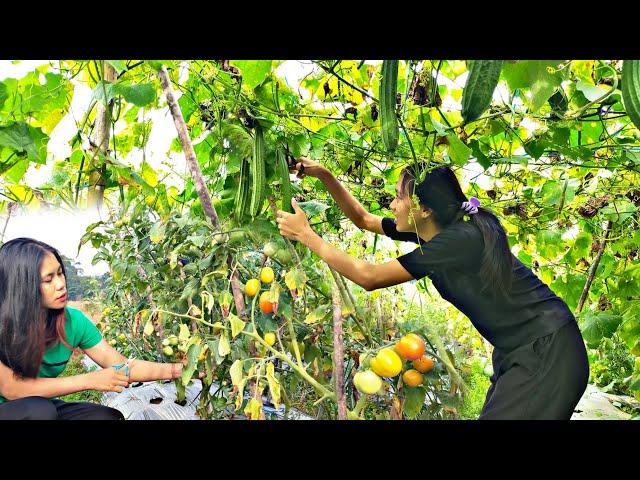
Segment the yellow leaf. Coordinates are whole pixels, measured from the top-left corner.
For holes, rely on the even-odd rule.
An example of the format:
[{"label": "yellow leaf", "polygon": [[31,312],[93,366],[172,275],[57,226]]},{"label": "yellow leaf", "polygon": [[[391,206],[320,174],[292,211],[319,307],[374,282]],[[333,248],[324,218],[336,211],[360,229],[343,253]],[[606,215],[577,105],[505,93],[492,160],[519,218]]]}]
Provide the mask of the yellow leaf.
[{"label": "yellow leaf", "polygon": [[246,324],[246,323],[234,314],[230,312],[228,317],[230,321],[231,325],[232,333],[232,338],[234,338],[241,332],[242,332]]},{"label": "yellow leaf", "polygon": [[144,336],[148,336],[151,335],[154,331],[154,327],[152,322],[150,318],[146,323],[144,328],[143,333]]},{"label": "yellow leaf", "polygon": [[288,272],[285,276],[285,283],[290,290],[296,290],[298,294],[302,293],[305,284],[307,280],[307,277],[305,272],[296,268],[294,268]]},{"label": "yellow leaf", "polygon": [[173,206],[173,205],[176,201],[176,196],[177,196],[179,192],[176,186],[170,186],[167,192],[167,199],[169,206]]},{"label": "yellow leaf", "polygon": [[184,341],[188,340],[191,335],[188,327],[184,324],[180,324],[180,331],[178,337],[179,341],[183,342]]},{"label": "yellow leaf", "polygon": [[271,284],[270,293],[270,298],[272,302],[276,302],[279,301],[279,297],[282,290],[282,287],[275,281]]},{"label": "yellow leaf", "polygon": [[63,118],[66,113],[64,109],[56,109],[51,111],[49,115],[43,120],[42,124],[42,128],[45,133],[50,134],[58,123]]},{"label": "yellow leaf", "polygon": [[329,313],[329,306],[325,305],[321,305],[307,315],[304,321],[305,324],[313,324],[322,319]]},{"label": "yellow leaf", "polygon": [[266,374],[269,386],[269,389],[271,393],[271,397],[273,401],[275,408],[278,409],[280,405],[280,384],[278,380],[275,376],[274,366],[273,363],[269,362],[266,367]]},{"label": "yellow leaf", "polygon": [[341,314],[344,318],[345,317],[354,313],[354,311],[352,307],[351,306],[343,305],[341,310]]},{"label": "yellow leaf", "polygon": [[165,225],[161,223],[154,224],[149,233],[149,238],[152,243],[157,244],[161,242],[164,238],[165,234]]},{"label": "yellow leaf", "polygon": [[232,365],[229,370],[231,378],[232,385],[239,387],[243,377],[242,361],[238,359]]},{"label": "yellow leaf", "polygon": [[229,354],[231,350],[229,340],[226,332],[223,332],[220,338],[218,348],[218,352],[219,356],[223,357]]},{"label": "yellow leaf", "polygon": [[238,387],[238,394],[235,401],[235,407],[237,411],[241,406],[244,398],[244,388],[247,381],[247,378],[243,378]]},{"label": "yellow leaf", "polygon": [[175,269],[177,265],[178,255],[175,251],[170,254],[170,269]]},{"label": "yellow leaf", "polygon": [[364,340],[365,338],[363,334],[359,331],[353,331],[351,335],[354,338],[358,340]]},{"label": "yellow leaf", "polygon": [[210,292],[206,291],[201,291],[200,295],[202,299],[204,307],[208,310],[209,314],[211,314],[213,309],[215,305],[215,300],[213,296]]},{"label": "yellow leaf", "polygon": [[244,414],[251,420],[257,420],[260,418],[260,414],[262,410],[262,403],[255,398],[251,398],[244,410]]},{"label": "yellow leaf", "polygon": [[141,174],[146,183],[152,187],[156,187],[158,183],[157,173],[145,162],[142,166],[142,170]]},{"label": "yellow leaf", "polygon": [[22,203],[26,203],[28,197],[32,190],[28,187],[23,185],[8,185],[4,188],[10,192]]}]

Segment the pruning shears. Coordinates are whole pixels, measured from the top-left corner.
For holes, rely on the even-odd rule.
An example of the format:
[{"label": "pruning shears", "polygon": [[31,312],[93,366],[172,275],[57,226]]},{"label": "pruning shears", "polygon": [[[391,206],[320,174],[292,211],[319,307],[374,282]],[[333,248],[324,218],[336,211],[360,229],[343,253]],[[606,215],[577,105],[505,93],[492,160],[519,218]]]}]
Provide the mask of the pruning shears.
[{"label": "pruning shears", "polygon": [[[297,163],[295,157],[291,153],[289,149],[288,144],[284,143],[285,153],[285,158],[289,168],[295,168]],[[299,176],[304,173],[304,164],[301,163],[301,164],[300,168],[298,172],[298,176]]]},{"label": "pruning shears", "polygon": [[128,377],[129,375],[129,363],[136,358],[132,357],[131,357],[124,363],[113,365],[111,366],[116,370],[124,369],[124,375]]}]

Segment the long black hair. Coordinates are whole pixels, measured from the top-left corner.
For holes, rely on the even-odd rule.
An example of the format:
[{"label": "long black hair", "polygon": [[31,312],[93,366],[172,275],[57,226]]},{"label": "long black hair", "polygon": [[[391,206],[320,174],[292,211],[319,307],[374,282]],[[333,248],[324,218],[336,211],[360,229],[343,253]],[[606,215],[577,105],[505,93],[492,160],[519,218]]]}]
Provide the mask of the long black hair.
[{"label": "long black hair", "polygon": [[[408,194],[414,194],[418,197],[420,204],[432,210],[435,223],[442,228],[462,220],[466,213],[462,208],[462,203],[468,200],[462,190],[455,174],[449,167],[441,166],[427,173],[424,180],[416,184],[417,173],[415,169],[411,167],[406,168],[401,175],[401,192]],[[478,206],[478,212],[470,216],[471,222],[479,228],[484,240],[484,249],[480,272],[484,280],[483,289],[494,285],[498,294],[506,295],[510,292],[512,279],[512,257],[505,231],[497,217],[490,210]]]},{"label": "long black hair", "polygon": [[43,307],[40,270],[44,258],[49,252],[55,256],[66,276],[62,259],[56,249],[42,242],[29,238],[16,238],[0,246],[0,361],[12,370],[17,377],[35,378],[38,373],[46,347],[59,340],[69,347],[64,331],[65,319],[64,309],[51,309]]}]

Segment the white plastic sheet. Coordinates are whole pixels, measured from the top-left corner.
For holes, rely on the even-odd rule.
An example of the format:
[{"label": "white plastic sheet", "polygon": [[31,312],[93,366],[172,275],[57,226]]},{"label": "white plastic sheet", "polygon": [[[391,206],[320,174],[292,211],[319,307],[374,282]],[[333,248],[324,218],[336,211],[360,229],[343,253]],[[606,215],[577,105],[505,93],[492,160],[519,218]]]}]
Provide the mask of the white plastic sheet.
[{"label": "white plastic sheet", "polygon": [[[114,392],[106,392],[101,399],[101,404],[120,410],[127,420],[200,420],[196,413],[200,393],[202,389],[202,384],[200,380],[192,380],[185,388],[186,405],[182,406],[176,403],[177,393],[175,383],[170,381],[145,382],[138,386],[132,385],[120,393]],[[264,411],[267,418],[278,419],[285,419],[285,408],[282,404],[278,410],[266,403],[268,398],[263,397]],[[313,418],[293,409],[288,412],[287,419],[296,420],[312,420]],[[85,355],[82,361],[86,368],[96,367],[101,368]],[[215,382],[211,387],[210,391],[216,391],[219,387]],[[245,417],[236,413],[236,419],[244,419]],[[244,398],[249,398],[248,393]],[[232,408],[228,412],[233,413]]]}]

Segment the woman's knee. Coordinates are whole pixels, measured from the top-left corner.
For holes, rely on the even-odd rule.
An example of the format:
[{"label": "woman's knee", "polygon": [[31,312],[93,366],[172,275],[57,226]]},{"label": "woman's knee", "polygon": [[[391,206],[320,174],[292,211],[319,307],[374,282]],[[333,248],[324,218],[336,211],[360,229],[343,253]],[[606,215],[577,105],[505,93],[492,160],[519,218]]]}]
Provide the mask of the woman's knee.
[{"label": "woman's knee", "polygon": [[88,419],[97,420],[124,420],[124,415],[119,410],[109,407],[100,405],[96,405],[96,406],[90,413],[87,417]]},{"label": "woman's knee", "polygon": [[57,420],[57,410],[54,404],[48,399],[43,397],[33,396],[19,399],[12,401],[13,416],[17,419],[26,420]]}]

